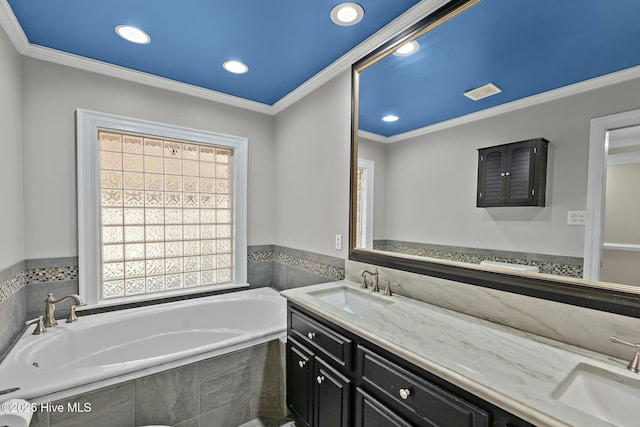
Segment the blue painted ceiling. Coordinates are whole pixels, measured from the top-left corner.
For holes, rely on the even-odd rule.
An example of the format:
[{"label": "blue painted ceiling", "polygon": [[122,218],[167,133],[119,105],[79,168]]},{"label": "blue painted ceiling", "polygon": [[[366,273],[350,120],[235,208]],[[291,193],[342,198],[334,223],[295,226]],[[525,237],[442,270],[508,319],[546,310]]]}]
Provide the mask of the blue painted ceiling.
[{"label": "blue painted ceiling", "polygon": [[[365,11],[364,19],[353,27],[338,26],[331,21],[330,12],[339,0],[188,0],[184,1],[154,0],[7,0],[30,43],[97,60],[265,104],[272,105],[410,8],[420,0],[357,0]],[[114,28],[122,24],[135,26],[150,34],[152,41],[147,45],[138,45],[125,41],[116,35]],[[249,66],[249,73],[241,75],[229,74],[221,66],[227,60],[239,60]]]},{"label": "blue painted ceiling", "polygon": [[[359,129],[385,136],[391,136],[593,78],[640,65],[640,0],[484,0],[475,6],[420,38],[421,48],[415,55],[404,57],[391,55],[361,73]],[[501,93],[479,101],[471,101],[462,93],[491,82],[503,89]],[[399,120],[393,123],[382,122],[381,118],[388,114],[398,115]]]},{"label": "blue painted ceiling", "polygon": [[[341,1],[315,0],[197,0],[179,1],[157,0],[120,0],[98,1],[76,0],[7,0],[30,43],[143,72],[268,105],[274,104],[414,5],[419,0],[358,0],[366,12],[364,19],[352,28],[335,25],[330,18],[330,10]],[[484,0],[459,16],[421,37],[421,48],[417,54],[406,57],[389,56],[361,74],[360,128],[380,135],[391,136],[592,78],[640,65],[640,0]],[[137,45],[119,38],[113,29],[120,24],[134,25],[149,33],[153,41],[147,45]],[[475,102],[463,96],[464,92],[492,81],[503,90],[500,94]],[[250,67],[248,74],[236,75],[224,71],[221,64],[228,60],[240,60]],[[396,123],[384,123],[380,118],[393,113],[401,118]]]}]

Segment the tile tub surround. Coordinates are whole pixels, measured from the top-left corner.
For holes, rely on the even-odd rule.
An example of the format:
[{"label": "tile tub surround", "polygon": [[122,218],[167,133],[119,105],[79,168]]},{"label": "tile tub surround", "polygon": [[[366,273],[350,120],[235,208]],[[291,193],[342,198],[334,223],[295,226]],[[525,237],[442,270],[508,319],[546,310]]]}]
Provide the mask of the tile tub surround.
[{"label": "tile tub surround", "polygon": [[[284,291],[282,295],[291,301],[339,326],[477,396],[537,426],[578,426],[603,427],[609,424],[560,403],[551,397],[551,393],[573,369],[581,363],[598,367],[637,382],[638,376],[626,370],[627,361],[618,359],[529,333],[510,328],[430,304],[396,295],[387,297],[369,290],[361,291],[357,282],[346,280]],[[352,287],[356,292],[367,292],[374,298],[391,302],[380,308],[352,314],[316,298],[311,293],[340,286]]]},{"label": "tile tub surround", "polygon": [[[66,408],[69,403],[91,403],[91,411],[84,413],[55,413],[39,412],[34,417],[30,427],[78,427],[90,425],[94,427],[123,427],[156,424],[183,426],[198,426],[235,427],[258,417],[284,417],[284,395],[280,392],[284,366],[281,361],[281,344],[278,339],[253,347],[121,383],[96,390],[52,401],[51,404],[62,404]],[[38,401],[39,406],[47,401]]]},{"label": "tile tub surround", "polygon": [[416,256],[477,264],[484,260],[517,264],[522,265],[535,266],[539,268],[541,273],[578,278],[583,278],[583,258],[511,251],[505,251],[477,248],[456,247],[452,246],[390,240],[376,240],[373,244],[375,250],[379,250]]},{"label": "tile tub surround", "polygon": [[24,323],[27,319],[26,309],[27,305],[27,293],[25,275],[25,263],[24,261],[0,270],[0,360],[16,338],[24,328]]},{"label": "tile tub surround", "polygon": [[346,261],[346,278],[353,281],[360,281],[360,272],[364,269],[379,269],[381,283],[387,280],[398,283],[400,287],[393,287],[396,293],[421,301],[534,334],[626,360],[631,360],[635,350],[610,342],[610,336],[615,335],[634,342],[640,341],[640,319],[580,307],[462,283],[353,261]]}]

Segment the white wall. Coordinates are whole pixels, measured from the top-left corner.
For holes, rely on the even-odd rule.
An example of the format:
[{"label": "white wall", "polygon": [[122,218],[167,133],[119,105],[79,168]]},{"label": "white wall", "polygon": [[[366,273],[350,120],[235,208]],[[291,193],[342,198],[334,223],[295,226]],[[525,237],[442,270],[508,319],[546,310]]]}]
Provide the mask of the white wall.
[{"label": "white wall", "polygon": [[386,170],[387,152],[387,144],[382,143],[362,138],[358,138],[358,158],[374,161],[374,214],[373,233],[374,239],[382,238],[386,235],[385,226],[386,196],[387,174]]},{"label": "white wall", "polygon": [[[277,167],[275,184],[277,207],[275,244],[340,257],[347,258],[350,148],[350,72],[345,72],[277,115],[276,120]],[[343,250],[337,251],[334,247],[335,234],[343,234]]]},{"label": "white wall", "polygon": [[[582,257],[584,242],[584,226],[567,226],[567,210],[585,210],[588,152],[589,122],[591,118],[640,108],[640,79],[579,94],[392,144],[387,148],[387,203],[386,220],[386,238],[390,239],[460,246],[531,252]],[[477,162],[477,148],[543,136],[550,141],[547,181],[547,207],[476,208]]]},{"label": "white wall", "polygon": [[21,58],[6,35],[4,31],[0,26],[0,199],[0,270],[24,259],[23,189],[22,124],[22,95]]},{"label": "white wall", "polygon": [[26,258],[77,256],[76,169],[75,109],[81,108],[245,137],[249,138],[248,227],[248,245],[272,244],[276,236],[273,231],[274,215],[274,140],[273,117],[232,107],[209,101],[34,59],[23,58],[24,106],[24,140],[25,172],[24,193]]}]

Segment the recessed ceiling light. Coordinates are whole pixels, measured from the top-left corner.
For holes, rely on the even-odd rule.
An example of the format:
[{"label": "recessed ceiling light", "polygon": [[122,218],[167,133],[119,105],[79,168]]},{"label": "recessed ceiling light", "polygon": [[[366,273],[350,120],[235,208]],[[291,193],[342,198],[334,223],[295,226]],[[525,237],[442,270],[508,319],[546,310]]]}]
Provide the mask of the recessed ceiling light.
[{"label": "recessed ceiling light", "polygon": [[482,86],[466,92],[463,94],[467,97],[475,101],[500,93],[502,90],[492,83],[487,84]]},{"label": "recessed ceiling light", "polygon": [[223,64],[223,68],[229,72],[236,74],[244,74],[244,73],[248,72],[249,68],[246,64],[243,63],[238,61],[233,60],[231,61],[227,61]]},{"label": "recessed ceiling light", "polygon": [[419,50],[420,46],[418,42],[414,40],[415,41],[408,42],[399,47],[393,54],[397,56],[407,56],[411,55],[415,53]]},{"label": "recessed ceiling light", "polygon": [[398,118],[400,117],[393,115],[387,115],[383,117],[382,120],[386,122],[394,122],[400,119]]},{"label": "recessed ceiling light", "polygon": [[349,26],[354,25],[361,21],[364,15],[364,11],[362,7],[355,3],[348,2],[339,4],[332,9],[331,14],[331,18],[334,23],[338,25],[345,26]]},{"label": "recessed ceiling light", "polygon": [[150,36],[145,32],[135,27],[127,25],[119,25],[114,29],[119,36],[128,41],[139,44],[149,44],[151,40]]}]

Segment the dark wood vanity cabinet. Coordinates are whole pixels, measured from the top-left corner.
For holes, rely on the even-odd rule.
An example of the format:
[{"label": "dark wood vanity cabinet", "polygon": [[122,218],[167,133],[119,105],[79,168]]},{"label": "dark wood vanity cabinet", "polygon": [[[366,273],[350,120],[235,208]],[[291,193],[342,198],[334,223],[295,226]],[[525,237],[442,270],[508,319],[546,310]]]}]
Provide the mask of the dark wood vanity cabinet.
[{"label": "dark wood vanity cabinet", "polygon": [[401,427],[418,426],[441,427],[530,427],[531,425],[501,409],[425,371],[357,336],[289,302],[288,307],[287,374],[287,405],[300,424],[309,427]]},{"label": "dark wood vanity cabinet", "polygon": [[548,142],[544,137],[480,149],[478,149],[478,174],[477,207],[522,206],[545,206],[546,178]]}]

